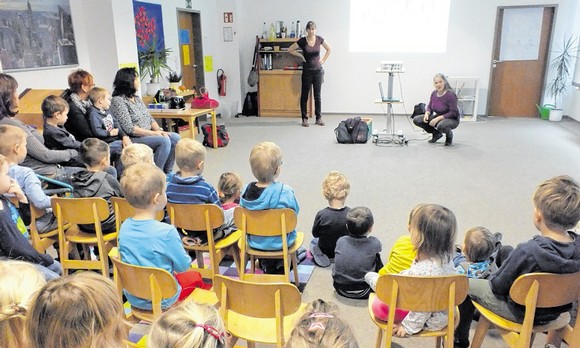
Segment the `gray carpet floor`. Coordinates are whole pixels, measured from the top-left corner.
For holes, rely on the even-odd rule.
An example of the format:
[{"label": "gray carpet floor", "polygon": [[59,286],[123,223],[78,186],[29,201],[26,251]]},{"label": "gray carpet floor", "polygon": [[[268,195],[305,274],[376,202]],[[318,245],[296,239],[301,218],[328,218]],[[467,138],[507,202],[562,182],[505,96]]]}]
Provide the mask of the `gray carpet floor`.
[{"label": "gray carpet floor", "polygon": [[[443,139],[435,144],[426,143],[430,137],[411,125],[410,120],[403,116],[395,116],[395,130],[401,130],[409,141],[407,146],[375,144],[336,144],[334,129],[346,115],[324,116],[326,126],[301,127],[298,118],[265,118],[247,117],[219,119],[227,127],[231,140],[226,148],[208,149],[203,177],[215,186],[220,174],[227,171],[239,172],[245,184],[253,180],[248,159],[252,146],[263,141],[274,141],[283,150],[283,165],[279,180],[293,187],[300,206],[298,229],[306,234],[305,247],[310,243],[312,225],[316,212],[328,205],[321,193],[321,181],[330,170],[342,171],[351,181],[351,191],[346,203],[351,207],[368,206],[374,214],[375,224],[372,232],[383,244],[383,261],[397,237],[406,232],[409,211],[419,203],[438,203],[450,208],[456,214],[459,229],[458,244],[462,241],[464,233],[470,227],[480,225],[487,227],[494,232],[502,232],[504,244],[516,244],[527,240],[537,233],[532,222],[532,193],[541,181],[556,175],[568,174],[580,181],[580,124],[569,119],[555,123],[539,119],[491,117],[476,123],[463,122],[456,130],[453,147],[443,147]],[[374,347],[376,329],[368,317],[366,302],[344,299],[333,293],[331,269],[316,268],[303,294],[303,303],[320,298],[338,303],[343,316],[352,326],[361,347]],[[427,339],[394,339],[398,347],[416,347],[422,344],[434,344]],[[485,340],[484,347],[502,347],[506,346],[492,331]],[[373,128],[381,130],[386,127],[386,117],[372,114]],[[543,347],[545,338],[539,334],[533,347]]]}]

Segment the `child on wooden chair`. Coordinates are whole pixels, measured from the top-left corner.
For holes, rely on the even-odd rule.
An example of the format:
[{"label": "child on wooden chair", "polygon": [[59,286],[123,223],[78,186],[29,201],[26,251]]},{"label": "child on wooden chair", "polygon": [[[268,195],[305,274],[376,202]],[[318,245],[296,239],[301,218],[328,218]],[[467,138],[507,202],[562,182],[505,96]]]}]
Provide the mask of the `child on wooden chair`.
[{"label": "child on wooden chair", "polygon": [[[162,308],[168,308],[178,300],[184,299],[195,289],[195,285],[202,285],[199,273],[194,271],[188,272],[192,261],[182,244],[180,236],[174,226],[155,220],[156,214],[165,207],[167,201],[165,189],[165,175],[162,170],[150,163],[137,163],[125,169],[121,182],[121,187],[127,201],[134,207],[136,212],[134,216],[126,220],[122,225],[118,235],[119,251],[122,261],[130,264],[148,267],[161,268],[176,276],[178,283],[178,291],[173,297],[162,301]],[[131,305],[144,310],[151,310],[151,302],[124,292]]]},{"label": "child on wooden chair", "polygon": [[[457,273],[453,264],[452,259],[457,227],[456,218],[452,211],[442,206],[434,204],[425,204],[419,206],[412,215],[410,225],[411,241],[418,253],[410,269],[400,272],[406,275],[431,276],[443,276]],[[447,326],[448,318],[446,312],[408,312],[403,309],[396,309],[395,321],[401,323],[395,323],[395,334],[400,337],[413,334],[423,330],[440,330]],[[372,304],[373,312],[378,319],[387,320],[389,307],[378,299]],[[376,283],[376,277],[374,283],[368,276],[367,281],[374,287]]]},{"label": "child on wooden chair", "polygon": [[241,194],[241,191],[243,186],[241,178],[237,173],[227,172],[221,175],[218,182],[218,186],[217,190],[224,214],[224,223],[220,228],[223,232],[224,237],[234,232],[237,228],[234,223],[234,208],[238,206]]}]

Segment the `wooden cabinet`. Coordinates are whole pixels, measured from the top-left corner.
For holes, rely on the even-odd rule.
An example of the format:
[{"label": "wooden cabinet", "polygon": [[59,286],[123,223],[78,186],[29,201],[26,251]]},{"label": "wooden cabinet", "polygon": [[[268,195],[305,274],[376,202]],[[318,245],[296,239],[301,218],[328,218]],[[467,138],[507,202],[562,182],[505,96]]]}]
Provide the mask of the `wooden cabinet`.
[{"label": "wooden cabinet", "polygon": [[[259,39],[260,45],[258,66],[259,70],[258,95],[259,101],[259,116],[278,117],[301,117],[300,110],[301,79],[302,71],[298,68],[301,64],[299,58],[291,55],[286,51],[297,40],[296,38],[273,39]],[[311,117],[312,103],[312,99],[310,95],[308,106],[308,113]]]}]

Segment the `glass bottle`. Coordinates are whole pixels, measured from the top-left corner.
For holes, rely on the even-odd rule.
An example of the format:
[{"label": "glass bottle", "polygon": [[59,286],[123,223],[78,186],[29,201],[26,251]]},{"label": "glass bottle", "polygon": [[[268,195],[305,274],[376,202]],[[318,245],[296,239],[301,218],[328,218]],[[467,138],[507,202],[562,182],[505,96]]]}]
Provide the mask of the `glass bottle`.
[{"label": "glass bottle", "polygon": [[290,30],[290,38],[294,38],[295,36],[295,24],[293,21],[292,24],[290,28],[291,32]]},{"label": "glass bottle", "polygon": [[267,29],[266,22],[263,22],[262,39],[266,39],[268,38],[268,34]]}]

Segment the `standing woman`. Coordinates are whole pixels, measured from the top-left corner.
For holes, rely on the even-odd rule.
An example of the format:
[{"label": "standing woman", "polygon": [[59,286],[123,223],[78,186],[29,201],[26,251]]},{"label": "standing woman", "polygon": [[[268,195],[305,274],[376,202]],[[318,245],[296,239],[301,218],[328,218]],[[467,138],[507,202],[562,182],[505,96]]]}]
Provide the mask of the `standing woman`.
[{"label": "standing woman", "polygon": [[180,140],[180,136],[176,133],[164,131],[158,124],[150,114],[142,100],[135,94],[140,86],[140,80],[137,71],[133,68],[123,68],[117,71],[113,84],[114,86],[113,97],[111,103],[110,111],[117,119],[123,131],[131,137],[132,142],[145,144],[154,151],[154,163],[167,174],[172,171],[175,161],[175,145]]},{"label": "standing woman", "polygon": [[[321,117],[321,88],[324,78],[324,70],[322,66],[330,55],[331,49],[330,45],[320,36],[316,35],[316,25],[313,21],[309,21],[306,26],[307,36],[301,38],[295,43],[290,46],[288,52],[293,55],[302,59],[304,63],[302,73],[302,82],[300,103],[302,122],[302,127],[308,127],[307,106],[307,101],[309,92],[312,85],[314,90],[315,112],[316,120],[315,125],[324,126],[325,124]],[[320,49],[321,45],[325,50],[324,56],[320,59]],[[302,53],[296,50],[299,48],[302,50]]]},{"label": "standing woman", "polygon": [[453,134],[452,130],[458,127],[459,123],[459,119],[458,102],[457,97],[444,74],[438,72],[433,79],[435,89],[432,93],[424,115],[415,116],[413,120],[414,124],[423,129],[427,132],[432,134],[432,138],[427,142],[434,143],[444,135],[446,135],[445,146],[452,146]]},{"label": "standing woman", "polygon": [[88,72],[82,69],[78,69],[69,74],[68,79],[69,89],[66,90],[63,96],[69,105],[68,119],[64,126],[78,141],[82,142],[83,140],[94,136],[91,130],[88,119],[88,113],[92,104],[89,98],[89,92],[94,86],[93,76]]}]

